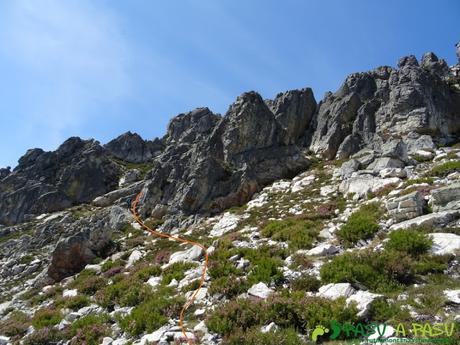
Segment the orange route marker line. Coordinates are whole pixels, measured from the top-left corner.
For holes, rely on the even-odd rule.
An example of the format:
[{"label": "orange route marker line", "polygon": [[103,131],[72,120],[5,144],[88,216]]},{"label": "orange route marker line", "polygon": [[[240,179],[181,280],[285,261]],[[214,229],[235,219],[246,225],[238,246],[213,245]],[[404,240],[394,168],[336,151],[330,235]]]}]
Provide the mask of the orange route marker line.
[{"label": "orange route marker line", "polygon": [[136,222],[144,229],[156,236],[169,239],[172,239],[179,242],[196,246],[202,249],[205,255],[205,259],[199,286],[194,292],[191,297],[187,300],[182,309],[180,313],[179,324],[182,332],[188,345],[193,345],[192,341],[189,338],[186,333],[186,330],[184,324],[184,315],[186,311],[193,303],[197,295],[202,288],[205,281],[205,278],[208,267],[208,255],[207,248],[201,244],[197,242],[192,241],[176,236],[169,235],[152,229],[146,225],[142,220],[137,212],[137,207],[143,192],[139,192],[134,200],[131,205],[131,212]]}]

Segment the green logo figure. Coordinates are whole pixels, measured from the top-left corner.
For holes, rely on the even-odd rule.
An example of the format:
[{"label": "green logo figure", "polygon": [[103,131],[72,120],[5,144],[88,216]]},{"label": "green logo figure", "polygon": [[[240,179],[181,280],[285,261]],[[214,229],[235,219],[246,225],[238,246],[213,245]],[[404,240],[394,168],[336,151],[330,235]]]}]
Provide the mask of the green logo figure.
[{"label": "green logo figure", "polygon": [[318,336],[324,335],[324,334],[329,332],[329,329],[321,325],[317,325],[313,332],[312,333],[312,339],[315,343],[317,340]]}]

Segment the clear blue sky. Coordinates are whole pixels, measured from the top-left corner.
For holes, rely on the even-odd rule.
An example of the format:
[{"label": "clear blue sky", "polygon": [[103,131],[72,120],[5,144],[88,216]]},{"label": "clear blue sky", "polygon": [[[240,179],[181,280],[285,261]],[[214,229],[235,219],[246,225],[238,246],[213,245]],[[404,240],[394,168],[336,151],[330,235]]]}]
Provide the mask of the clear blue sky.
[{"label": "clear blue sky", "polygon": [[460,38],[460,2],[456,0],[418,1],[320,0],[184,0],[144,1],[33,0],[11,1],[1,0],[0,6],[0,166],[15,166],[17,160],[28,148],[39,147],[49,150],[54,149],[69,136],[95,138],[104,143],[128,130],[137,132],[145,138],[162,136],[171,117],[199,106],[209,106],[214,112],[224,113],[231,102],[244,91],[256,90],[269,99],[281,91],[309,86],[313,88],[317,99],[321,99],[326,91],[337,89],[347,74],[370,69],[380,65],[395,65],[399,57],[410,54],[420,57],[425,51],[432,51],[452,64],[456,61],[454,45]]}]

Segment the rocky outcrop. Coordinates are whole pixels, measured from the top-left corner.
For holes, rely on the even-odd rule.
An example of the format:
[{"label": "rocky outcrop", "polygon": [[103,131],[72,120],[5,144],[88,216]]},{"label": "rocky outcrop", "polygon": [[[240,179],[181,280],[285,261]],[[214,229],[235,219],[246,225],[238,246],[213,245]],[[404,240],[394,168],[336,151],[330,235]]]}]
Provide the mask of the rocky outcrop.
[{"label": "rocky outcrop", "polygon": [[422,215],[426,206],[426,203],[421,193],[417,191],[398,198],[391,199],[386,202],[386,207],[390,215],[398,222],[399,222],[414,218]]},{"label": "rocky outcrop", "polygon": [[378,149],[389,137],[409,137],[412,142],[416,136],[431,135],[441,142],[447,142],[458,136],[460,128],[458,123],[460,95],[450,89],[448,81],[449,70],[445,61],[436,57],[433,53],[426,53],[420,64],[414,56],[401,58],[396,69],[387,66],[378,68],[370,72],[356,73],[349,76],[339,90],[333,94],[329,93],[319,106],[316,122],[316,129],[313,135],[311,149],[328,158],[346,158],[366,146]]},{"label": "rocky outcrop", "polygon": [[90,201],[95,197],[116,188],[120,173],[120,168],[108,158],[107,152],[95,140],[84,140],[74,137],[67,140],[55,152],[45,152],[40,149],[32,149],[19,159],[19,163],[12,173],[0,181],[0,223],[13,224],[29,219],[33,216],[66,208],[72,205]]},{"label": "rocky outcrop", "polygon": [[460,209],[460,186],[459,182],[454,184],[431,191],[431,201],[432,207],[434,211],[442,211],[449,210]]},{"label": "rocky outcrop", "polygon": [[144,141],[137,133],[126,132],[103,146],[115,157],[122,160],[133,163],[143,163],[151,160],[161,152],[163,148],[163,144],[159,138],[152,141]]},{"label": "rocky outcrop", "polygon": [[48,275],[57,282],[64,278],[80,271],[88,264],[97,257],[105,257],[109,252],[111,248],[111,236],[112,230],[108,218],[104,214],[94,215],[94,216],[82,219],[72,224],[76,229],[75,234],[64,238],[59,241],[52,253],[51,263],[48,269]]},{"label": "rocky outcrop", "polygon": [[292,176],[308,167],[309,163],[298,146],[285,144],[295,140],[280,123],[261,97],[254,91],[242,95],[232,104],[224,117],[215,115],[205,108],[181,115],[171,121],[165,141],[167,145],[164,152],[157,160],[155,167],[149,175],[143,196],[144,214],[149,214],[167,208],[170,213],[179,212],[189,213],[202,212],[215,212],[248,201],[251,196],[267,184],[283,177]]}]

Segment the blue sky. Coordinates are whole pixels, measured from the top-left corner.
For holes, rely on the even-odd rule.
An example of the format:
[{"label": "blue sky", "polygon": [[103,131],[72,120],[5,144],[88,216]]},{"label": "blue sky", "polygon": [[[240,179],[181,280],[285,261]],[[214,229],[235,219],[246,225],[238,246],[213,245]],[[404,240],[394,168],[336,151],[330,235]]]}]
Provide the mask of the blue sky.
[{"label": "blue sky", "polygon": [[456,62],[454,45],[460,38],[460,2],[454,0],[422,1],[314,0],[192,0],[144,1],[32,0],[11,1],[1,0],[0,9],[0,166],[15,166],[18,158],[29,148],[36,147],[52,150],[68,137],[95,138],[103,143],[129,130],[137,132],[145,138],[162,136],[171,117],[199,106],[207,106],[215,112],[224,113],[237,95],[249,90],[257,90],[266,98],[271,98],[281,91],[310,86],[319,101],[327,90],[336,90],[348,73],[370,69],[380,65],[395,65],[399,57],[410,54],[420,57],[425,51],[432,51],[452,64]]}]

